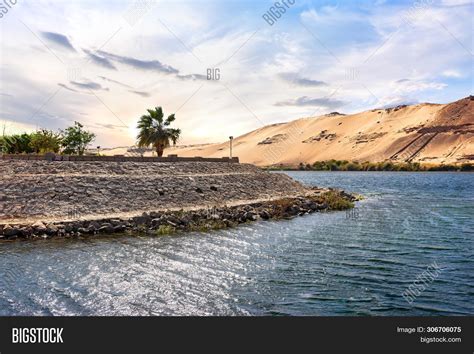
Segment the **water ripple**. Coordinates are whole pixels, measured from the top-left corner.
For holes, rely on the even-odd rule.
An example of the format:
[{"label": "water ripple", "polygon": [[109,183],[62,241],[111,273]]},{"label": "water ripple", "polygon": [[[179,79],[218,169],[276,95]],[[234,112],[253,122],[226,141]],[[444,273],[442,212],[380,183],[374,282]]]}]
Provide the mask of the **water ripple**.
[{"label": "water ripple", "polygon": [[[314,214],[290,220],[254,223],[227,230],[162,237],[109,237],[97,239],[42,242],[15,242],[0,244],[0,266],[4,271],[0,278],[0,315],[339,315],[474,315],[474,262],[473,251],[474,179],[472,174],[436,173],[334,173],[294,172],[292,176],[308,184],[333,186],[360,193],[368,197],[356,206],[357,213],[351,216],[343,212]],[[439,275],[411,305],[401,295],[433,261],[441,267]]]}]

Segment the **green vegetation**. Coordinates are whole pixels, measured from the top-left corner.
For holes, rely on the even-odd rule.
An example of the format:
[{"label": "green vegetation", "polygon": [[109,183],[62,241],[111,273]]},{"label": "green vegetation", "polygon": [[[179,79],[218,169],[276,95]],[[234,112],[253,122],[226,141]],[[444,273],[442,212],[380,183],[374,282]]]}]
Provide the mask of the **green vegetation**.
[{"label": "green vegetation", "polygon": [[45,129],[40,129],[32,133],[28,133],[9,135],[5,135],[0,136],[0,152],[8,154],[17,154],[44,153],[48,152],[83,155],[86,148],[96,138],[94,134],[83,129],[83,125],[76,121],[74,126],[68,128],[64,131],[58,133]]},{"label": "green vegetation", "polygon": [[343,210],[350,209],[354,207],[354,203],[346,198],[342,197],[340,193],[335,191],[330,191],[325,193],[324,193],[317,197],[313,198],[313,202],[314,201],[320,204],[327,204],[330,210],[339,210],[337,211]]},{"label": "green vegetation", "polygon": [[2,139],[0,145],[2,145],[2,152],[10,154],[29,153],[34,152],[32,147],[30,146],[31,140],[31,135],[26,133],[22,133],[24,134],[6,135],[2,136]]},{"label": "green vegetation", "polygon": [[[322,209],[329,210],[336,210],[338,211],[343,210],[350,209],[354,207],[354,203],[347,198],[338,191],[328,191],[316,196],[307,197],[307,198],[321,206],[322,206]],[[273,218],[284,218],[288,213],[291,209],[296,207],[294,199],[290,198],[285,198],[273,201],[272,200],[273,214]]]},{"label": "green vegetation", "polygon": [[170,114],[165,121],[162,107],[156,107],[154,110],[150,109],[147,110],[149,114],[141,117],[138,124],[139,133],[137,137],[139,147],[147,147],[151,145],[154,147],[159,157],[163,156],[164,149],[170,146],[170,141],[175,145],[181,133],[180,129],[169,128],[170,124],[176,119],[174,114]]},{"label": "green vegetation", "polygon": [[156,235],[168,235],[176,233],[176,228],[175,228],[170,225],[160,225],[158,229],[156,231]]},{"label": "green vegetation", "polygon": [[30,135],[30,147],[37,153],[41,153],[52,152],[57,153],[60,151],[62,138],[61,139],[61,135],[45,129],[42,129]]},{"label": "green vegetation", "polygon": [[403,163],[387,161],[374,163],[368,162],[362,162],[342,160],[329,160],[325,161],[318,161],[313,164],[306,164],[300,163],[298,167],[296,168],[289,166],[272,166],[267,169],[272,170],[293,170],[316,171],[464,171],[474,171],[474,164],[467,163],[456,165],[448,164],[436,165],[432,165],[416,163]]},{"label": "green vegetation", "polygon": [[74,126],[68,127],[65,131],[61,131],[62,137],[61,143],[64,148],[64,154],[72,154],[83,155],[86,148],[95,138],[95,134],[94,134],[83,129],[83,125],[78,122],[74,122]]}]

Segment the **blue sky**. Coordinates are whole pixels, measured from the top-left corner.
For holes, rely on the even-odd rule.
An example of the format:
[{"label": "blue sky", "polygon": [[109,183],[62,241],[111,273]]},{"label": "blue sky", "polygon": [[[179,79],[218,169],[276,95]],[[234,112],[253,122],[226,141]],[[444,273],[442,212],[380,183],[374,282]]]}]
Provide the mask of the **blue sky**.
[{"label": "blue sky", "polygon": [[[424,102],[446,103],[473,94],[473,26],[474,8],[471,1],[455,0],[379,1],[279,1],[286,12],[271,26],[261,17],[275,5],[273,1],[49,1],[19,1],[0,17],[1,52],[0,61],[0,124],[8,133],[42,128],[59,129],[79,121],[97,134],[97,144],[104,146],[133,145],[137,120],[146,108],[161,105],[167,114],[176,113],[178,126],[183,129],[182,144],[224,141],[230,135],[239,135],[268,124],[337,111],[347,113],[400,104]],[[206,73],[209,68],[220,69],[220,81],[207,80]]]}]

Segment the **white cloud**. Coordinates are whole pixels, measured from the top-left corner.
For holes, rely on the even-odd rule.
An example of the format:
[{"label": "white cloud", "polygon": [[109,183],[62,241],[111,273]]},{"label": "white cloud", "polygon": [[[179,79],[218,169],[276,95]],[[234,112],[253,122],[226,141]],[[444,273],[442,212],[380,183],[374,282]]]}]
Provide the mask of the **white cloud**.
[{"label": "white cloud", "polygon": [[[471,13],[451,2],[443,2],[444,6],[430,7],[420,20],[404,23],[401,17],[410,8],[383,2],[360,11],[349,5],[318,7],[310,5],[308,10],[296,7],[274,26],[266,26],[259,16],[248,9],[237,12],[228,11],[231,2],[166,2],[144,15],[133,27],[122,18],[128,4],[116,1],[106,1],[86,6],[80,2],[58,2],[54,7],[48,2],[39,1],[15,6],[15,16],[25,22],[38,36],[42,32],[59,33],[64,47],[65,38],[76,51],[51,49],[63,61],[64,65],[27,29],[12,17],[3,19],[0,66],[1,100],[0,119],[31,125],[46,124],[47,128],[62,127],[77,119],[96,132],[101,146],[132,144],[134,139],[136,119],[148,108],[161,105],[167,114],[178,110],[176,123],[183,131],[183,144],[223,140],[229,135],[239,135],[262,125],[310,115],[328,113],[336,103],[344,103],[343,109],[348,113],[384,105],[393,105],[422,100],[433,91],[440,95],[455,85],[441,82],[443,78],[469,79],[472,58],[460,44],[472,50]],[[221,83],[202,80],[208,68],[214,68],[217,64],[221,72]],[[47,101],[33,123],[27,119]],[[322,43],[301,26],[300,19],[315,33]],[[95,95],[81,93],[87,88],[96,88]],[[71,69],[79,68],[76,78],[70,78]],[[49,97],[60,87],[62,91],[48,101]],[[468,93],[459,92],[460,98]],[[291,105],[278,106],[277,102]]]},{"label": "white cloud", "polygon": [[450,78],[459,78],[463,77],[460,72],[459,72],[456,70],[450,69],[452,70],[446,70],[442,72],[442,76]]},{"label": "white cloud", "polygon": [[439,90],[443,89],[448,86],[447,84],[438,82],[430,82],[421,80],[401,79],[391,84],[394,92],[398,93],[407,94],[430,89]]}]

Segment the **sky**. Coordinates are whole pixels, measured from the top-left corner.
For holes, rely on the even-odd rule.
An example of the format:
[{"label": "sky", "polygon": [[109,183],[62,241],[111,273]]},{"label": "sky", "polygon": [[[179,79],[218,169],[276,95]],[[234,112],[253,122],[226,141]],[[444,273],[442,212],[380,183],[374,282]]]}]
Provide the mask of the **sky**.
[{"label": "sky", "polygon": [[54,130],[63,129],[78,121],[98,136],[93,144],[105,147],[127,146],[135,144],[137,120],[150,108],[161,106],[166,115],[176,113],[175,126],[182,129],[180,144],[194,144],[226,141],[230,135],[237,136],[266,125],[334,112],[351,113],[382,107],[424,102],[447,103],[473,94],[474,8],[472,1],[453,0],[384,1],[380,0],[338,1],[284,0],[278,2],[262,0],[258,1],[204,0],[180,1],[159,0],[51,1],[5,0],[0,7],[0,128],[8,134],[45,128]]}]

